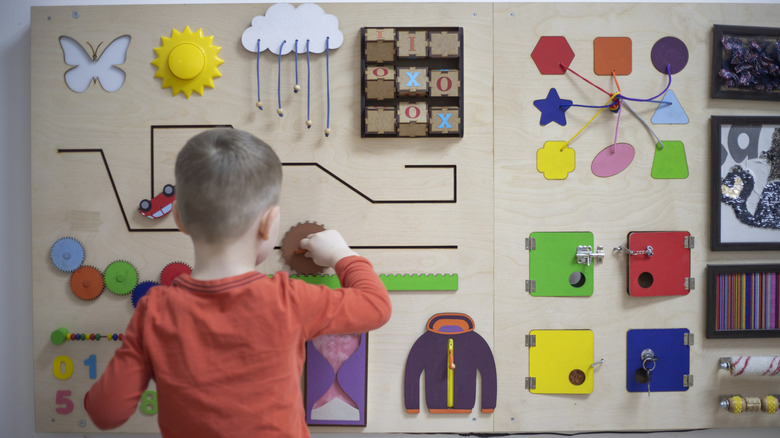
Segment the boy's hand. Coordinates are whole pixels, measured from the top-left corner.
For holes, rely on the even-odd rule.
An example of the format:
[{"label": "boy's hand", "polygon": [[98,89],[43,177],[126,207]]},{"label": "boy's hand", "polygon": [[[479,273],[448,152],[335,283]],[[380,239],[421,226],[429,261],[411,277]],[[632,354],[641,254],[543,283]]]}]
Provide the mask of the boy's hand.
[{"label": "boy's hand", "polygon": [[301,240],[300,244],[300,248],[308,251],[305,256],[312,258],[317,265],[334,268],[338,261],[345,257],[358,254],[351,249],[338,231],[334,230],[326,230],[318,233],[312,234]]}]

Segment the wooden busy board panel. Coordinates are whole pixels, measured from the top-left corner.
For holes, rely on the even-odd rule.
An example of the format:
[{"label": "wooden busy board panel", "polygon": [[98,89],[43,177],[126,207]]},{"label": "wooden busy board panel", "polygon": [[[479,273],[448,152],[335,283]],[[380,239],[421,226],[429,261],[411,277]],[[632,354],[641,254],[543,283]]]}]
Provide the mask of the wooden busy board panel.
[{"label": "wooden busy board panel", "polygon": [[[320,4],[324,13],[335,16],[344,41],[332,50],[300,54],[247,51],[241,37],[254,17],[265,15],[271,4],[35,7],[31,11],[33,301],[35,420],[37,432],[96,432],[82,407],[83,396],[107,364],[133,311],[131,296],[105,291],[88,301],[71,292],[71,274],[52,264],[51,249],[62,238],[74,238],[85,250],[83,264],[103,273],[116,260],[133,266],[139,281],[159,281],[162,270],[172,262],[192,263],[191,244],[167,216],[152,220],[138,213],[139,201],[162,195],[173,180],[175,153],[190,136],[214,126],[244,129],[271,143],[285,165],[282,195],[282,231],[309,220],[338,230],[389,279],[404,274],[457,274],[457,290],[394,290],[392,321],[368,337],[366,427],[312,427],[325,432],[511,432],[621,430],[777,426],[776,415],[731,415],[716,406],[720,394],[763,395],[768,382],[754,377],[732,378],[716,368],[719,356],[778,354],[777,340],[705,340],[705,265],[712,263],[762,262],[778,258],[777,252],[713,252],[709,250],[709,115],[767,115],[777,111],[772,102],[709,99],[710,32],[714,23],[776,26],[780,12],[771,5],[517,3]],[[456,61],[436,59],[438,70],[458,70],[458,96],[433,96],[435,106],[459,106],[458,131],[431,135],[403,137],[366,134],[365,34],[368,29],[457,33],[460,46]],[[653,167],[655,140],[638,118],[623,110],[617,140],[634,146],[634,160],[615,176],[597,177],[590,171],[594,156],[615,142],[616,114],[606,110],[576,136],[597,110],[575,106],[565,110],[566,123],[540,123],[541,112],[533,102],[546,99],[551,89],[576,104],[603,105],[607,96],[569,71],[558,75],[541,74],[531,55],[541,38],[563,36],[572,51],[567,66],[603,89],[646,98],[663,90],[669,78],[652,67],[649,54],[657,40],[672,35],[684,43],[690,55],[686,67],[673,75],[671,87],[689,120],[683,124],[651,125],[662,139],[683,143],[687,178],[676,169],[664,170],[678,179],[658,179]],[[404,369],[413,343],[424,334],[432,314],[466,314],[495,357],[497,398],[494,412],[480,412],[478,396],[472,413],[429,413],[422,398],[419,414],[404,408]],[[629,232],[686,231],[698,239],[690,254],[691,275],[699,281],[697,288],[684,295],[637,297],[626,294],[628,257],[611,249],[626,244]],[[629,329],[687,329],[696,336],[689,353],[694,384],[684,392],[636,393],[625,389]],[[588,293],[581,296],[535,296],[526,291],[530,255],[524,241],[534,233],[592,233]],[[555,395],[526,389],[530,358],[525,336],[547,330],[592,334],[592,351],[577,352],[577,365],[592,391]],[[186,69],[176,71],[183,83],[157,76],[165,43],[191,37],[205,49],[207,76],[196,76]],[[630,71],[613,77],[594,72],[594,39],[610,37],[631,48]],[[538,168],[538,152],[548,142],[566,142],[575,166],[563,179],[549,179]],[[158,432],[153,383],[138,410],[119,432]],[[73,50],[101,81],[68,77]],[[278,251],[257,269],[268,274],[286,267]],[[657,104],[631,103],[640,118],[651,120]],[[65,334],[100,335],[100,339],[51,342]],[[124,77],[99,59],[115,60]],[[392,101],[406,104],[414,99],[397,94]],[[420,67],[406,59],[400,67]]]}]

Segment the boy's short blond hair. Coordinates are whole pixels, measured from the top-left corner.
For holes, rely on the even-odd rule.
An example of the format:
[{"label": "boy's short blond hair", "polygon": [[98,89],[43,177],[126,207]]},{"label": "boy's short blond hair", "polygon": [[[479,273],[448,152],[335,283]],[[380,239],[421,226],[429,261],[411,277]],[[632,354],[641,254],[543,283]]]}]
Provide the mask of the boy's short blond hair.
[{"label": "boy's short blond hair", "polygon": [[282,172],[281,162],[270,146],[250,133],[234,129],[213,129],[199,134],[190,139],[178,154],[175,166],[176,202],[181,223],[191,238],[211,243],[231,240],[243,234],[258,216],[274,205],[278,205],[281,190]]}]

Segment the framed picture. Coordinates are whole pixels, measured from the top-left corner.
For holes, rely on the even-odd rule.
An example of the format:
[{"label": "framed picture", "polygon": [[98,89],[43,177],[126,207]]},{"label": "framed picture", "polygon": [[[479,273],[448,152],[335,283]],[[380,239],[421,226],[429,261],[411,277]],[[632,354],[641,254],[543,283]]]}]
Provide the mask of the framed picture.
[{"label": "framed picture", "polygon": [[308,425],[351,426],[366,426],[367,372],[367,351],[368,333],[354,334],[324,335],[306,342],[305,387],[305,404],[306,420]]},{"label": "framed picture", "polygon": [[719,25],[715,24],[713,28],[711,82],[711,98],[769,100],[780,100],[780,60],[777,55],[780,38],[780,28]]},{"label": "framed picture", "polygon": [[780,264],[766,264],[762,265],[707,265],[707,338],[751,338],[780,337]]},{"label": "framed picture", "polygon": [[712,116],[711,121],[712,156],[711,161],[711,240],[712,250],[780,250],[780,116]]}]

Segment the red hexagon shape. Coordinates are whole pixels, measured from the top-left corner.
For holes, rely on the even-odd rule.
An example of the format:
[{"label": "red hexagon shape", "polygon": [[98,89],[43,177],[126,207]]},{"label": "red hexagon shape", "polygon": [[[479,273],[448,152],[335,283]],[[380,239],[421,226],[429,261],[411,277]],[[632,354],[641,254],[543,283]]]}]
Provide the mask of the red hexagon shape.
[{"label": "red hexagon shape", "polygon": [[542,36],[539,40],[532,53],[531,56],[535,63],[541,74],[560,75],[564,74],[566,70],[562,65],[568,67],[575,56],[573,51],[564,36]]}]

